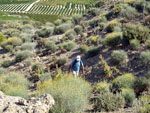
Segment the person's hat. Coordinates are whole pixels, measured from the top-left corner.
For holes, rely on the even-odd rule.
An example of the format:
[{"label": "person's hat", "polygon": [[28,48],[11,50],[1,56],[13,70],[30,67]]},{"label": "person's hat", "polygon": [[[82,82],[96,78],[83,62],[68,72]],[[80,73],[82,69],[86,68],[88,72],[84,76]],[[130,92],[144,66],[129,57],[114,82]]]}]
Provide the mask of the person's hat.
[{"label": "person's hat", "polygon": [[77,61],[80,61],[81,59],[82,58],[78,55],[76,58]]}]

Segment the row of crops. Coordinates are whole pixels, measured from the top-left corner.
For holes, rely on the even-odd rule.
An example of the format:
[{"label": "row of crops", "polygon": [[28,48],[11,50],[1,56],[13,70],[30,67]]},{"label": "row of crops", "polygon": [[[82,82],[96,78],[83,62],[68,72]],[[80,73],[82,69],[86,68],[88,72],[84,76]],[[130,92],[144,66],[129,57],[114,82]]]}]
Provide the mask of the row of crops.
[{"label": "row of crops", "polygon": [[84,5],[74,4],[70,3],[65,6],[61,5],[54,6],[38,5],[34,4],[30,9],[31,10],[26,11],[26,9],[31,5],[29,4],[1,4],[0,7],[0,11],[5,12],[23,13],[32,14],[38,14],[53,15],[67,15],[82,14],[86,12],[87,11],[87,7]]}]

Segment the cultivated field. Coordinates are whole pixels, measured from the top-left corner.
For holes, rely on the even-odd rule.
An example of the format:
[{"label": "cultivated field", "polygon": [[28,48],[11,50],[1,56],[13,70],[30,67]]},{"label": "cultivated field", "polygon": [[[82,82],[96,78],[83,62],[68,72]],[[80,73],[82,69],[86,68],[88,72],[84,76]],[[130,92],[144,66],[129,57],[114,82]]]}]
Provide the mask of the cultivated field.
[{"label": "cultivated field", "polygon": [[[53,1],[52,2],[48,1],[38,1],[34,3],[35,2],[31,3],[24,3],[16,4],[16,0],[13,4],[1,4],[0,7],[0,11],[3,12],[17,13],[30,14],[36,14],[53,15],[61,15],[59,16],[65,15],[70,16],[76,14],[82,14],[86,12],[89,8],[90,7],[86,4],[75,4],[75,2],[73,3],[68,3],[65,1],[63,1],[67,4],[65,5],[53,5]],[[46,4],[47,2],[52,3],[51,5],[48,5]],[[40,3],[40,2],[44,4],[43,5],[41,4]],[[81,1],[83,2],[84,1],[85,3],[85,0]],[[58,1],[55,2],[58,3]],[[60,3],[62,2],[61,0]],[[22,2],[24,2],[23,0]]]}]

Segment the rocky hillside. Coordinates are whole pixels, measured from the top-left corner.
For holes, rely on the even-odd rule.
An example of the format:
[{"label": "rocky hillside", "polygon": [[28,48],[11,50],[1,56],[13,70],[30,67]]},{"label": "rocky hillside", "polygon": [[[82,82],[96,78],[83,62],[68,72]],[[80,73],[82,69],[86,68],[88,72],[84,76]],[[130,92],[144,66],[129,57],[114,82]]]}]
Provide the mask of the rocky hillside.
[{"label": "rocky hillside", "polygon": [[[0,59],[1,63],[0,72],[0,90],[9,95],[14,96],[20,96],[26,98],[40,96],[45,93],[51,94],[55,101],[55,104],[50,111],[54,113],[101,112],[106,111],[124,112],[147,113],[150,111],[149,105],[150,101],[150,54],[150,0],[123,0],[113,2],[100,0],[100,1],[96,3],[94,8],[91,8],[85,15],[75,15],[71,17],[62,17],[62,19],[57,20],[53,23],[48,22],[44,24],[40,22],[30,21],[12,21],[0,21]],[[67,74],[68,66],[77,55],[81,55],[85,68],[85,74],[80,73],[81,77],[75,78]]]}]

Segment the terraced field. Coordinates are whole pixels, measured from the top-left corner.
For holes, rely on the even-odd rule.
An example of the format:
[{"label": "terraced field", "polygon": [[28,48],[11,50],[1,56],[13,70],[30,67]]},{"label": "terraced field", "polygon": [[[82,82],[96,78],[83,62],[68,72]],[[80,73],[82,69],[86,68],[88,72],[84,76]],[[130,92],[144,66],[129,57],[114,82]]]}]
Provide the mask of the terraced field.
[{"label": "terraced field", "polygon": [[[67,5],[43,5],[37,3],[41,2],[41,0],[37,0],[39,1],[37,1],[33,3],[28,3],[12,4],[0,4],[0,11],[3,12],[20,13],[31,14],[35,14],[52,15],[60,15],[60,16],[64,15],[68,15],[68,16],[76,14],[82,14],[86,12],[89,8],[88,5],[83,4],[67,3],[65,4]],[[46,2],[49,0],[42,0],[42,1],[42,2]]]}]

